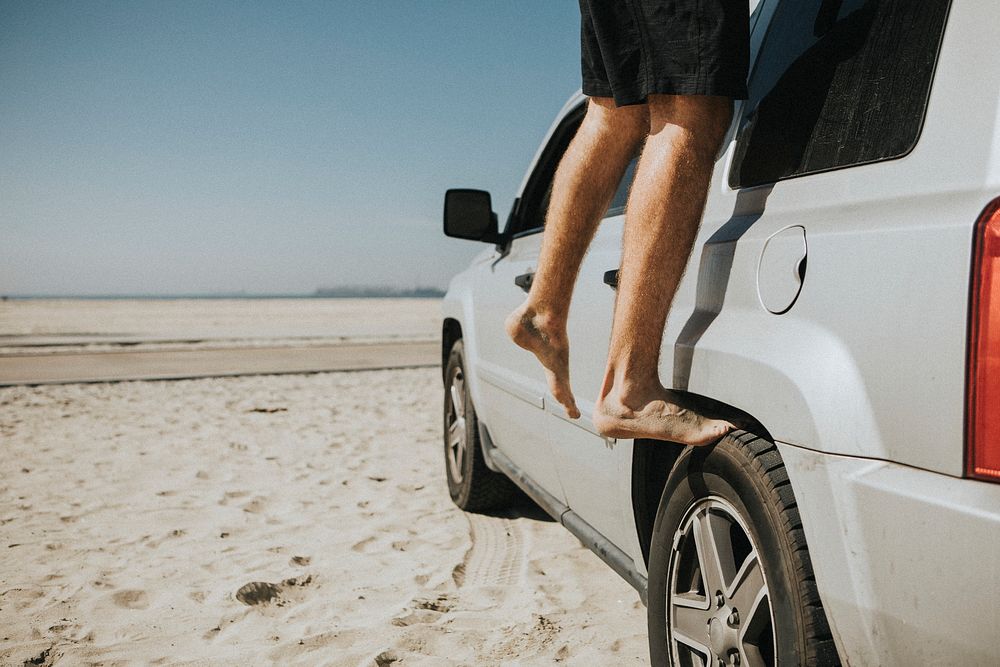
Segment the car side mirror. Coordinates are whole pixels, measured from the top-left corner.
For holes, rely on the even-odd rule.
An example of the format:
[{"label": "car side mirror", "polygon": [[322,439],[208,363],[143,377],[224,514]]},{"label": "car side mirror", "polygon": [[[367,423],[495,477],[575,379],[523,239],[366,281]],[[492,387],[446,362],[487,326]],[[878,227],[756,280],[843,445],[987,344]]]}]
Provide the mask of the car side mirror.
[{"label": "car side mirror", "polygon": [[450,189],[445,193],[444,214],[444,232],[446,236],[492,243],[497,243],[499,239],[497,215],[492,211],[490,192],[470,189]]}]

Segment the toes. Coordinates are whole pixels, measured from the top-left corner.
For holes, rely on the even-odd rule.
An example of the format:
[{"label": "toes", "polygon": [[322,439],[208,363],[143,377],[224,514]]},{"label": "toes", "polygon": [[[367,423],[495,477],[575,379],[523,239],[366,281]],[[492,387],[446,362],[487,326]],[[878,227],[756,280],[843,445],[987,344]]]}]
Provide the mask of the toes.
[{"label": "toes", "polygon": [[575,402],[575,400],[571,393],[563,390],[555,390],[552,392],[554,397],[565,409],[568,415],[572,418],[578,418],[580,414]]},{"label": "toes", "polygon": [[580,413],[577,407],[568,381],[557,377],[553,374],[550,374],[549,381],[549,388],[551,393],[558,403],[562,405],[570,417],[574,419],[579,418]]},{"label": "toes", "polygon": [[581,415],[580,411],[572,400],[567,401],[561,400],[559,402],[563,407],[568,417],[572,419],[578,419]]},{"label": "toes", "polygon": [[560,402],[566,410],[568,416],[573,419],[578,419],[581,415],[581,414],[575,403],[574,397],[570,397],[569,399],[561,401]]},{"label": "toes", "polygon": [[735,428],[731,423],[719,420],[712,420],[707,426],[705,430],[706,437],[700,441],[692,443],[694,446],[708,445],[716,442],[728,433]]}]

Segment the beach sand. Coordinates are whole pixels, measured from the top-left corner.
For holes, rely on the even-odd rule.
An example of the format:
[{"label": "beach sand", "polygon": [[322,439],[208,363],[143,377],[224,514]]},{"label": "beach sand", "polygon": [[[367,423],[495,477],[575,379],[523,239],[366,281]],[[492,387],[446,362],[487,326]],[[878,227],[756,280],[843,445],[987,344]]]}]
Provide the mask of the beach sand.
[{"label": "beach sand", "polygon": [[439,339],[441,331],[440,299],[352,299],[276,298],[272,299],[17,299],[0,302],[0,353],[17,354],[59,351],[101,351],[119,349],[124,345],[134,349],[194,349],[216,347],[327,344],[344,340],[420,340]]},{"label": "beach sand", "polygon": [[561,527],[530,506],[493,517],[463,514],[449,499],[442,467],[440,370],[421,369],[9,388],[0,391],[0,664],[153,665],[646,665],[645,612],[635,591]]}]

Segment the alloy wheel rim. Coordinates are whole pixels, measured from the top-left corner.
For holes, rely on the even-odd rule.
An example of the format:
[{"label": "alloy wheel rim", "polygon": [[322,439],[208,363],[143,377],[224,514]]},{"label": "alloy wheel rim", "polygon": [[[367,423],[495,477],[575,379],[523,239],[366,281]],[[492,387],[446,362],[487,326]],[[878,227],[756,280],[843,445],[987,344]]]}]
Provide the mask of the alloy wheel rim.
[{"label": "alloy wheel rim", "polygon": [[668,572],[667,606],[668,612],[668,638],[673,664],[697,667],[770,667],[775,665],[775,628],[768,587],[757,546],[745,522],[732,504],[717,495],[699,500],[689,509],[674,535]]},{"label": "alloy wheel rim", "polygon": [[450,475],[456,484],[463,480],[463,469],[467,448],[467,441],[465,407],[465,387],[464,376],[461,368],[456,368],[449,385],[446,442],[446,451]]}]

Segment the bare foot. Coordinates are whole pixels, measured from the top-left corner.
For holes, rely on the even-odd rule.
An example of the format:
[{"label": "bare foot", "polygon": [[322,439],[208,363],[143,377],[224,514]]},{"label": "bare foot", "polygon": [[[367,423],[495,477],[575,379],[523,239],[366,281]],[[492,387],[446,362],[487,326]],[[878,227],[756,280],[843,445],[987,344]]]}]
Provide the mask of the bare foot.
[{"label": "bare foot", "polygon": [[716,441],[735,427],[731,423],[721,420],[709,419],[679,405],[675,402],[677,398],[667,389],[660,387],[623,400],[622,393],[613,387],[609,394],[598,400],[594,411],[593,422],[598,432],[606,438],[646,438],[670,441],[687,445],[706,445]]},{"label": "bare foot", "polygon": [[564,407],[571,418],[575,419],[580,416],[570,385],[568,357],[569,347],[564,324],[560,325],[553,322],[553,318],[538,313],[526,303],[509,315],[505,323],[506,332],[514,343],[534,354],[544,368],[550,391],[557,401]]}]

